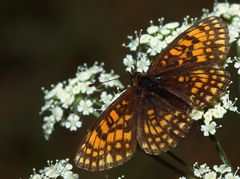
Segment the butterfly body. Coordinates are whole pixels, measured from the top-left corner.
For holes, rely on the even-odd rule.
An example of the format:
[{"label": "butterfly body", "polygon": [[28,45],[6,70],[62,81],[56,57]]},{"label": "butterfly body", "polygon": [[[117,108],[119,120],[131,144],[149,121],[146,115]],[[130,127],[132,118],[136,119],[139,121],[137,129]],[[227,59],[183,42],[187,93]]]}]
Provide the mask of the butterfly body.
[{"label": "butterfly body", "polygon": [[155,89],[158,88],[159,88],[159,86],[156,82],[154,78],[149,77],[145,74],[138,72],[132,72],[134,73],[130,74],[132,82],[132,86],[137,90],[142,91],[146,90],[150,91]]},{"label": "butterfly body", "polygon": [[229,48],[229,41],[228,30],[226,26],[219,17],[210,17],[198,22],[181,34],[172,42],[159,54],[157,59],[153,61],[146,73],[132,72],[130,74],[132,85],[115,100],[100,116],[81,144],[75,158],[76,165],[87,170],[96,171],[109,169],[122,164],[131,158],[136,150],[137,143],[147,154],[158,155],[175,147],[180,139],[186,135],[191,125],[192,121],[190,115],[191,109],[199,109],[213,105],[213,103],[219,100],[221,94],[224,93],[229,83],[230,77],[229,73],[223,67]]}]

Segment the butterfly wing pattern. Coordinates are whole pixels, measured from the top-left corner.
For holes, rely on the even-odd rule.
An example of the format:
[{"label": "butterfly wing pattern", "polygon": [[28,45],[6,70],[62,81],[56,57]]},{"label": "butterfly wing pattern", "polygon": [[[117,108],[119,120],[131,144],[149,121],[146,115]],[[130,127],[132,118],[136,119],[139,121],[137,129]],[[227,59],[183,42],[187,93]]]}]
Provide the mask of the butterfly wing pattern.
[{"label": "butterfly wing pattern", "polygon": [[228,30],[226,24],[218,17],[212,16],[212,17],[201,20],[181,34],[174,40],[160,53],[158,57],[150,66],[147,73],[149,76],[161,74],[160,73],[167,72],[178,69],[184,72],[184,68],[198,66],[199,69],[201,65],[205,65],[209,64],[211,66],[214,64],[224,64],[227,55],[229,50],[229,39]]},{"label": "butterfly wing pattern", "polygon": [[144,105],[144,107],[139,115],[138,120],[137,137],[140,147],[147,153],[154,155],[158,155],[163,152],[165,152],[172,148],[176,146],[180,137],[184,137],[188,131],[190,127],[191,123],[191,119],[187,115],[189,107],[183,103],[180,99],[174,96],[170,98],[166,97],[170,95],[165,92],[161,91],[157,93],[159,94],[154,94],[148,93],[142,101],[142,105]]},{"label": "butterfly wing pattern", "polygon": [[123,93],[102,113],[89,132],[81,144],[75,158],[76,165],[87,170],[94,171],[106,170],[124,163],[131,158],[136,149],[137,143],[140,145],[141,149],[150,154],[155,155],[165,152],[176,146],[180,138],[184,137],[188,131],[192,122],[189,114],[192,109],[198,109],[210,106],[219,99],[220,95],[225,91],[229,83],[230,76],[223,66],[229,50],[229,39],[228,30],[226,26],[219,17],[209,17],[198,22],[181,34],[162,51],[154,62],[150,66],[146,74],[142,74],[135,72],[131,73],[132,81],[132,86]]},{"label": "butterfly wing pattern", "polygon": [[85,138],[76,154],[75,161],[76,165],[81,168],[92,171],[108,169],[121,164],[125,162],[132,156],[136,149],[137,142],[136,137],[136,121],[134,115],[134,107],[136,104],[135,95],[135,91],[133,88],[129,88],[119,97],[104,111]]}]

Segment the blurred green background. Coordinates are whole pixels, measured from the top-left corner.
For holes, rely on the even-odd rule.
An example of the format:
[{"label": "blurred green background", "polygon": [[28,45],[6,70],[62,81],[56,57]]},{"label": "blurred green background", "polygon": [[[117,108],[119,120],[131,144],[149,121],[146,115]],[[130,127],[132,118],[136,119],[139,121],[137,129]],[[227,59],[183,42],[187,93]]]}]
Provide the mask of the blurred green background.
[{"label": "blurred green background", "polygon": [[[130,1],[124,0],[103,0],[99,1],[83,0],[78,1],[74,0],[67,1],[47,0],[10,0],[6,1],[2,0],[0,4],[0,103],[1,118],[0,133],[0,144],[1,156],[0,160],[1,178],[27,178],[32,172],[33,167],[39,169],[46,165],[47,160],[70,158],[72,162],[76,150],[89,125],[93,122],[95,118],[86,118],[83,127],[78,132],[72,133],[59,127],[55,129],[50,141],[45,141],[41,127],[43,118],[38,113],[43,103],[42,85],[46,87],[74,76],[77,66],[87,63],[92,65],[94,61],[105,61],[107,70],[114,69],[119,75],[126,75],[122,60],[128,51],[122,47],[122,43],[127,41],[126,36],[132,34],[134,30],[144,29],[148,26],[151,19],[156,21],[160,17],[165,17],[166,22],[175,21],[181,22],[184,16],[199,17],[202,13],[202,8],[212,9],[213,1],[207,0],[196,1],[190,0],[154,0],[142,1],[134,0]],[[114,179],[124,174],[127,179],[153,178],[178,178],[176,174],[155,161],[148,156],[138,151],[131,160],[124,165],[105,172],[89,172],[75,168],[74,170],[79,173],[81,179],[95,178],[104,179],[107,174],[109,179]],[[221,163],[217,154],[208,138],[204,137],[200,131],[199,124],[195,124],[188,135],[173,151],[190,163],[197,161],[201,163],[206,162],[210,165]],[[228,113],[223,120],[219,122],[223,124],[223,128],[219,129],[217,134],[221,141],[234,166],[240,165],[240,155],[239,148],[240,144],[239,135],[240,118],[237,114]],[[234,76],[234,69],[232,75],[235,81],[231,87],[236,97],[239,84]],[[167,155],[163,153],[162,157],[174,163]],[[229,2],[240,2],[237,0],[233,0]]]}]

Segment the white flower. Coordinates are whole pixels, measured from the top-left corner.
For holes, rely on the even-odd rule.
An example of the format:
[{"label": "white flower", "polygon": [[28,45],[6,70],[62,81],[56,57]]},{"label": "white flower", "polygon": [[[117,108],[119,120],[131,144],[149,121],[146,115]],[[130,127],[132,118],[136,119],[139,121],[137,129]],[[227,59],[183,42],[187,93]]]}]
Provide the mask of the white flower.
[{"label": "white flower", "polygon": [[72,94],[67,93],[66,92],[64,96],[61,97],[63,98],[60,98],[60,101],[64,104],[62,106],[65,108],[67,108],[72,104],[74,100],[74,96],[70,95]]},{"label": "white flower", "polygon": [[159,53],[161,52],[162,48],[162,43],[156,38],[151,38],[149,44],[149,45],[154,52]]},{"label": "white flower", "polygon": [[227,111],[225,108],[219,105],[216,105],[212,111],[214,111],[212,113],[214,118],[215,117],[216,119],[220,118],[223,118],[224,115]]},{"label": "white flower", "polygon": [[224,164],[223,164],[219,166],[215,165],[213,167],[214,170],[219,173],[223,174],[227,172],[231,172],[231,167],[229,167]]},{"label": "white flower", "polygon": [[163,35],[162,34],[158,34],[154,37],[159,40],[163,39]]},{"label": "white flower", "polygon": [[213,114],[213,110],[212,109],[208,109],[207,112],[205,112],[203,116],[204,118],[205,123],[210,123],[212,120]]},{"label": "white flower", "polygon": [[139,45],[139,39],[137,36],[134,40],[131,35],[130,37],[129,35],[129,39],[132,41],[126,46],[132,51],[136,51],[136,50]]},{"label": "white flower", "polygon": [[170,22],[172,23],[168,23],[164,25],[164,28],[169,29],[177,29],[175,28],[179,27],[179,23],[177,22]]},{"label": "white flower", "polygon": [[154,33],[158,32],[159,28],[158,26],[151,25],[151,26],[147,28],[147,32],[150,34],[154,34]]},{"label": "white flower", "polygon": [[228,26],[229,30],[229,35],[230,39],[229,42],[231,43],[235,41],[239,36],[239,29],[238,29],[231,25]]},{"label": "white flower", "polygon": [[163,28],[160,29],[160,33],[165,36],[170,34],[172,32],[168,29],[163,27]]},{"label": "white flower", "polygon": [[84,93],[90,95],[88,94],[92,94],[97,90],[95,86],[90,86],[91,83],[89,82],[82,82],[78,83],[80,90],[80,92],[84,94]]},{"label": "white flower", "polygon": [[94,111],[92,105],[93,105],[92,101],[87,99],[88,100],[81,100],[77,108],[79,112],[80,112],[84,115],[88,115]]},{"label": "white flower", "polygon": [[191,26],[189,25],[182,25],[182,26],[176,29],[177,34],[181,34],[183,32],[188,28]]},{"label": "white flower", "polygon": [[165,38],[166,43],[168,44],[172,42],[175,38],[175,36],[169,36]]},{"label": "white flower", "polygon": [[146,59],[141,59],[137,61],[137,71],[140,72],[146,72],[147,71],[150,64],[150,61]]},{"label": "white flower", "polygon": [[148,34],[143,34],[142,36],[141,34],[140,40],[140,44],[148,44],[153,37],[154,39],[154,37]]},{"label": "white flower", "polygon": [[118,178],[118,179],[122,179],[126,177],[123,175],[119,177]]},{"label": "white flower", "polygon": [[53,104],[54,100],[47,100],[44,105],[44,106],[41,107],[41,113],[51,108],[52,104]]},{"label": "white flower", "polygon": [[55,107],[51,110],[52,114],[56,120],[56,121],[60,121],[63,115],[63,111],[62,108],[61,108],[58,106]]},{"label": "white flower", "polygon": [[30,179],[42,179],[41,175],[39,174],[35,174],[31,176],[30,175]]},{"label": "white flower", "polygon": [[104,63],[102,63],[99,65],[98,66],[98,62],[94,62],[96,63],[91,67],[88,69],[89,72],[94,75],[105,70],[103,68]]},{"label": "white flower", "polygon": [[52,167],[50,167],[46,168],[45,175],[50,178],[57,178],[59,176],[58,171],[57,172],[54,166]]},{"label": "white flower", "polygon": [[78,73],[77,74],[77,78],[81,81],[85,81],[89,80],[92,75],[93,74],[89,71],[83,71]]},{"label": "white flower", "polygon": [[81,83],[78,83],[72,87],[72,92],[74,95],[79,94],[81,89],[80,84]]},{"label": "white flower", "polygon": [[198,120],[202,119],[204,112],[200,110],[193,109],[191,113],[191,117],[192,119],[197,121]]},{"label": "white flower", "polygon": [[216,133],[216,126],[217,126],[216,122],[212,121],[213,122],[208,123],[210,124],[206,123],[203,125],[201,125],[201,131],[205,132],[204,133],[204,136],[209,136],[209,134],[213,134],[212,135]]},{"label": "white flower", "polygon": [[194,175],[198,177],[200,177],[204,174],[210,171],[209,166],[208,168],[207,164],[203,164],[199,167],[196,166],[199,164],[195,163],[194,166]]},{"label": "white flower", "polygon": [[[240,61],[236,61],[234,64],[234,66],[237,70],[238,68],[238,74],[240,74]],[[240,40],[239,39],[239,41],[240,41]]]},{"label": "white flower", "polygon": [[240,179],[240,176],[236,175],[233,174],[233,173],[229,173],[225,175],[224,179]]},{"label": "white flower", "polygon": [[63,86],[63,84],[62,83],[58,83],[52,90],[48,91],[45,92],[45,96],[44,97],[45,99],[49,99],[53,97],[57,94],[59,90],[62,90]]},{"label": "white flower", "polygon": [[229,98],[229,90],[225,95],[221,96],[221,100],[223,104],[223,107],[228,110],[239,113],[238,110],[237,106],[234,106],[235,102],[236,104],[237,99],[237,97],[233,103]]},{"label": "white flower", "polygon": [[43,129],[45,136],[45,140],[46,138],[48,141],[49,137],[49,136],[52,132],[54,127],[55,121],[56,123],[54,116],[50,115],[51,116],[45,116],[43,120],[44,122],[43,126],[42,124],[42,129]]},{"label": "white flower", "polygon": [[179,177],[179,179],[186,179],[186,177]]},{"label": "white flower", "polygon": [[108,107],[111,103],[113,98],[113,95],[111,94],[107,94],[107,92],[105,91],[103,91],[100,96],[100,102],[103,102],[103,104],[101,108],[101,110],[105,110],[107,106]]},{"label": "white flower", "polygon": [[68,117],[66,122],[65,123],[65,127],[70,129],[70,131],[75,131],[82,126],[82,122],[78,120],[80,120],[80,119],[78,115],[74,114],[70,114]]},{"label": "white flower", "polygon": [[[239,48],[240,46],[240,38],[237,42],[238,46]],[[240,23],[239,22],[239,24],[240,24]]]},{"label": "white flower", "polygon": [[127,71],[132,71],[133,68],[134,70],[135,61],[132,56],[133,55],[126,55],[126,56],[123,60],[124,65],[127,67],[126,70]]},{"label": "white flower", "polygon": [[203,178],[204,179],[217,179],[217,175],[216,172],[215,172],[211,171],[213,172],[206,173]]}]

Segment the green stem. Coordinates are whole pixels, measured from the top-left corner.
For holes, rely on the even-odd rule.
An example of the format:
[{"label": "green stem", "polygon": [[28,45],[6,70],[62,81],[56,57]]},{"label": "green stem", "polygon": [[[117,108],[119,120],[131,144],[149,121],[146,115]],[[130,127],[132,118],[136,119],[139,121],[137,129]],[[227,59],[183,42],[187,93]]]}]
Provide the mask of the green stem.
[{"label": "green stem", "polygon": [[169,151],[168,150],[167,154],[179,163],[185,167],[188,168],[188,169],[192,174],[194,170],[192,165],[189,164],[179,157],[173,153]]},{"label": "green stem", "polygon": [[231,164],[222,146],[218,140],[217,139],[215,135],[210,135],[209,137],[211,141],[219,155],[223,163],[228,166],[232,168]]}]

